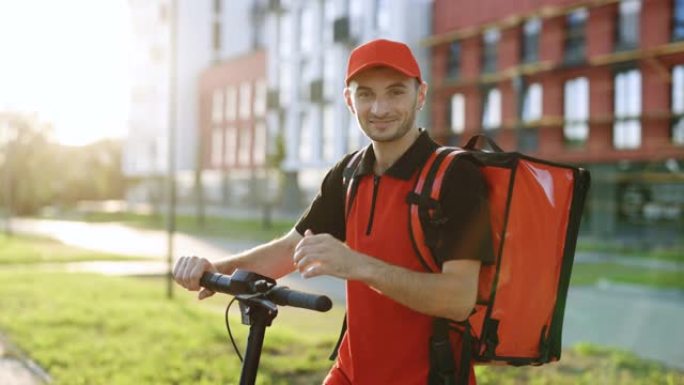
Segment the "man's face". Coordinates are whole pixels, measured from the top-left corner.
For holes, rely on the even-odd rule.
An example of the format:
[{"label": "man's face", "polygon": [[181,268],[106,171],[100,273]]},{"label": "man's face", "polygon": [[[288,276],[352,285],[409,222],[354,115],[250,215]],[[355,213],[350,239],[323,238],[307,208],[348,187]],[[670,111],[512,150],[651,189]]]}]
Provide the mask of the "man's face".
[{"label": "man's face", "polygon": [[415,127],[416,111],[423,107],[427,87],[425,83],[418,85],[417,80],[387,67],[378,67],[366,70],[360,73],[353,78],[344,93],[346,102],[351,112],[355,115],[359,125],[366,135],[374,142],[390,142],[402,138],[411,128]]}]

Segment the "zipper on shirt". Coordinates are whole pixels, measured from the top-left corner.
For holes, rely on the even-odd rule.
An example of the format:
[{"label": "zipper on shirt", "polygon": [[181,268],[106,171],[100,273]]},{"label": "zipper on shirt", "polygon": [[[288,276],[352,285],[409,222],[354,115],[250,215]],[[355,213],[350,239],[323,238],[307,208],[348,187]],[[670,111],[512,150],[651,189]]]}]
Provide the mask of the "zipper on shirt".
[{"label": "zipper on shirt", "polygon": [[366,231],[366,235],[370,235],[372,228],[374,218],[374,214],[377,196],[380,180],[380,176],[376,175],[374,175],[373,186],[373,192],[369,219]]}]

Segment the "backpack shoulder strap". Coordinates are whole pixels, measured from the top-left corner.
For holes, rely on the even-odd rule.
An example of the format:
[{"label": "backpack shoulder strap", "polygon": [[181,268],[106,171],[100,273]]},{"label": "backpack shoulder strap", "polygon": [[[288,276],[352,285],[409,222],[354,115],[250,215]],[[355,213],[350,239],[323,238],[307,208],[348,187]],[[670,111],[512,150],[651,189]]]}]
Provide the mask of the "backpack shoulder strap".
[{"label": "backpack shoulder strap", "polygon": [[[342,181],[345,193],[345,221],[348,217],[350,207],[358,188],[358,183],[355,177],[361,160],[363,151],[359,150],[350,157],[343,171],[343,179]],[[329,358],[333,362],[338,356],[339,349],[347,328],[347,324],[346,313],[345,315],[338,340]]]},{"label": "backpack shoulder strap", "polygon": [[427,271],[441,271],[441,262],[437,261],[434,253],[437,242],[437,233],[434,229],[445,220],[441,209],[440,196],[446,172],[453,161],[459,154],[466,153],[463,149],[451,147],[439,147],[433,153],[422,168],[412,191],[407,198],[409,205],[409,230],[415,251]]},{"label": "backpack shoulder strap", "polygon": [[345,194],[345,219],[348,218],[350,208],[358,188],[357,178],[355,178],[359,166],[362,158],[363,151],[359,150],[351,156],[344,169],[343,174],[343,183]]}]

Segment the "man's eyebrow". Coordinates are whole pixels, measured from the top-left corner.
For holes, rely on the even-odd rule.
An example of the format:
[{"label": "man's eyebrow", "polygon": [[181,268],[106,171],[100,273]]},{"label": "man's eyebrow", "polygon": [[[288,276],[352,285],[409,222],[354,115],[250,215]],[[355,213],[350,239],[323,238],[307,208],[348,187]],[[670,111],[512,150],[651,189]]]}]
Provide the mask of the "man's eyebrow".
[{"label": "man's eyebrow", "polygon": [[409,88],[402,82],[391,83],[387,88],[389,89],[390,88]]}]

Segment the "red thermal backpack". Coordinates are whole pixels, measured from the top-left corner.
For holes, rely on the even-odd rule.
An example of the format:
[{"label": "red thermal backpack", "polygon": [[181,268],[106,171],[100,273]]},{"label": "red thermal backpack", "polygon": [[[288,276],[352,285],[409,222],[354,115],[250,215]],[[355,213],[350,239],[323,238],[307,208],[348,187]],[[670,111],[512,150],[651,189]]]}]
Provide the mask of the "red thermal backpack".
[{"label": "red thermal backpack", "polygon": [[[460,323],[436,317],[430,344],[430,370],[429,385],[468,384],[469,364],[539,365],[560,360],[562,324],[578,232],[585,199],[590,183],[590,175],[587,170],[569,165],[541,160],[516,152],[505,152],[491,139],[480,134],[471,138],[464,148],[440,147],[431,156],[422,168],[413,190],[418,199],[409,200],[410,234],[416,251],[426,269],[436,272],[441,270],[430,243],[429,222],[435,220],[444,175],[454,160],[465,153],[477,161],[487,184],[490,221],[495,262],[481,266],[476,306],[468,319]],[[353,156],[345,168],[344,184],[347,191],[346,205],[349,206],[354,196],[353,176],[361,156]],[[451,343],[454,332],[461,335],[461,352],[455,352]],[[476,148],[480,137],[487,142],[492,152]],[[461,371],[457,373],[454,356],[459,358]]]}]

